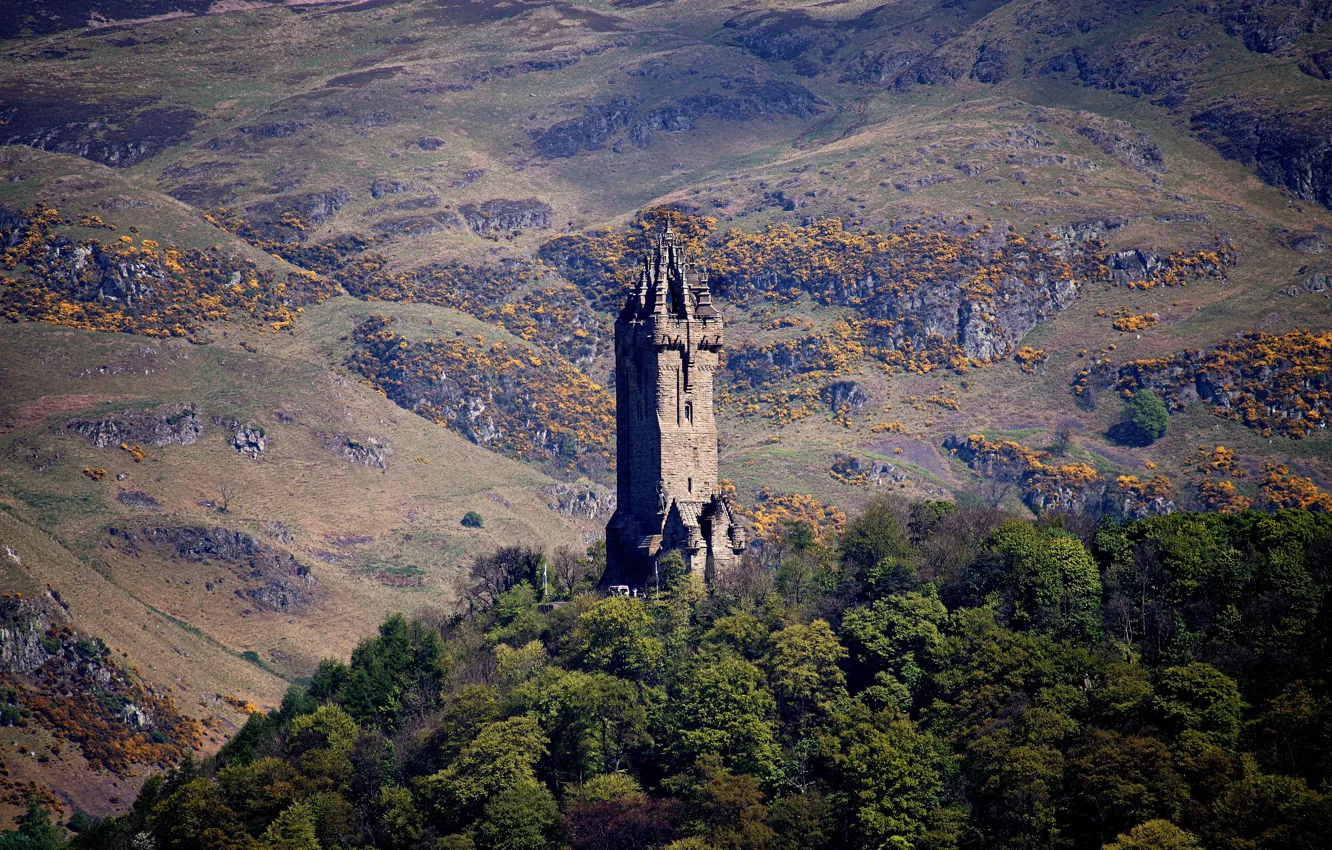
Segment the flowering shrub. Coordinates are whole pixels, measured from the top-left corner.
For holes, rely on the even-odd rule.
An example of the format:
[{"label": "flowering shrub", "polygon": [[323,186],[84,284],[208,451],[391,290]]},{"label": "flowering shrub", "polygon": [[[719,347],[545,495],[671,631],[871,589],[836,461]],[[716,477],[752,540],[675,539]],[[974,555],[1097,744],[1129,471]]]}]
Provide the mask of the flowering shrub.
[{"label": "flowering shrub", "polygon": [[[1332,331],[1297,330],[1279,336],[1254,331],[1209,349],[1185,352],[1169,357],[1130,361],[1118,370],[1117,388],[1128,394],[1145,387],[1158,393],[1172,409],[1180,409],[1196,398],[1212,404],[1215,414],[1237,421],[1267,436],[1277,433],[1299,440],[1313,429],[1325,429],[1332,395]],[[1075,381],[1074,392],[1081,392],[1092,378],[1086,371]]]},{"label": "flowering shrub", "polygon": [[40,205],[23,211],[16,225],[0,232],[0,243],[12,245],[0,255],[0,263],[7,273],[0,280],[0,316],[11,321],[35,321],[94,330],[136,333],[148,336],[191,336],[211,321],[249,320],[265,324],[272,332],[290,328],[301,306],[335,295],[336,285],[311,272],[288,273],[285,280],[247,260],[213,249],[205,251],[164,248],[154,240],[122,236],[110,243],[87,240],[72,246],[62,243],[54,228],[60,219],[56,209]]},{"label": "flowering shrub", "polygon": [[571,471],[576,467],[595,477],[613,466],[614,401],[609,393],[563,359],[503,341],[488,344],[480,337],[410,342],[391,329],[392,320],[378,315],[362,320],[353,333],[355,349],[346,363],[394,402],[455,431],[474,442],[512,458],[547,463],[560,470]]}]

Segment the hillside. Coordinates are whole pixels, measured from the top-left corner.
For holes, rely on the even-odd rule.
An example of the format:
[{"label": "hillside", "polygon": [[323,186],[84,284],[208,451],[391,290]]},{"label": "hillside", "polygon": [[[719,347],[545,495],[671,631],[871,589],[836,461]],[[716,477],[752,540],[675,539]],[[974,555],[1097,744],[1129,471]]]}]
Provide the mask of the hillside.
[{"label": "hillside", "polygon": [[[315,362],[171,340],[161,342],[35,325],[6,325],[0,338],[5,410],[0,539],[10,555],[4,587],[52,610],[15,612],[17,636],[59,624],[104,643],[132,679],[173,700],[180,714],[204,721],[200,745],[210,751],[243,721],[245,706],[275,706],[290,682],[303,680],[328,653],[343,655],[388,612],[449,606],[456,569],[474,554],[517,539],[578,547],[596,522],[559,513],[558,483],[403,412],[373,392]],[[145,770],[132,759],[103,773],[86,773],[75,758],[28,766],[8,759],[11,779],[63,790],[62,804],[101,814],[128,800]],[[41,657],[6,668],[5,678],[40,686]],[[332,304],[309,324],[335,328],[351,321]],[[464,528],[459,521],[471,509],[484,517],[483,529]],[[28,723],[32,735],[64,737],[75,733]],[[130,784],[131,791],[107,790],[117,781]],[[435,310],[440,325],[450,321],[446,311]]]},{"label": "hillside", "polygon": [[[155,0],[39,0],[0,30],[0,502],[23,567],[6,566],[5,589],[41,598],[47,581],[70,603],[70,625],[139,667],[142,687],[169,688],[181,716],[218,719],[206,748],[243,716],[223,697],[270,707],[326,655],[344,656],[389,613],[447,604],[457,566],[502,544],[584,547],[613,508],[612,316],[647,240],[669,219],[708,269],[727,325],[727,366],[719,388],[722,473],[761,536],[801,518],[823,538],[878,493],[985,503],[1020,513],[1071,510],[1133,518],[1179,509],[1324,508],[1331,503],[1332,149],[1332,13],[1319,3],[936,0],[639,3],[631,0],[405,0],[198,3]],[[1166,433],[1150,443],[1124,427],[1127,399],[1147,389],[1169,407]],[[99,615],[73,595],[77,574],[119,601]],[[106,812],[130,798],[92,785],[75,804]],[[157,643],[136,648],[126,636],[142,622],[159,622]],[[76,769],[62,761],[31,775],[42,784]],[[459,525],[468,510],[484,517],[481,530]]]}]

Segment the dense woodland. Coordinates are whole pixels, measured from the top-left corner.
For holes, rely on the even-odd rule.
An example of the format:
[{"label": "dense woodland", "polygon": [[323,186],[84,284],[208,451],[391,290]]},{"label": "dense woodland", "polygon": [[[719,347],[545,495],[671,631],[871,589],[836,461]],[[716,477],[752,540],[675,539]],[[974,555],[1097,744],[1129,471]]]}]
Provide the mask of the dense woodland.
[{"label": "dense woodland", "polygon": [[[779,850],[838,848],[1194,848],[1250,850],[1325,846],[1332,809],[1332,698],[1327,663],[1332,642],[1332,515],[1310,512],[1179,513],[1130,521],[1065,516],[1030,522],[982,506],[876,500],[837,535],[792,522],[709,591],[664,559],[660,587],[644,599],[591,594],[599,558],[510,548],[475,560],[464,579],[465,611],[391,618],[345,662],[328,660],[273,713],[256,713],[216,757],[149,780],[127,816],[81,826],[72,843],[78,848],[480,848],[488,850],[649,848]],[[57,847],[37,810],[0,847]]]}]

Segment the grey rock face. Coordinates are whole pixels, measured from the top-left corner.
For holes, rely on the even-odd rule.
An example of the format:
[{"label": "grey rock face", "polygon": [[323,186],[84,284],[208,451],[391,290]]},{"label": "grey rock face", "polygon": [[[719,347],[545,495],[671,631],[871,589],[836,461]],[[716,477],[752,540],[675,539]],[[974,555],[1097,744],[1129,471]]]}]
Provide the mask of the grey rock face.
[{"label": "grey rock face", "polygon": [[1217,103],[1191,117],[1191,127],[1200,138],[1214,147],[1225,157],[1255,168],[1259,177],[1269,184],[1287,189],[1297,196],[1332,208],[1332,113],[1326,110],[1291,113],[1258,104],[1231,100]]},{"label": "grey rock face", "polygon": [[378,199],[386,195],[413,191],[418,188],[415,184],[383,177],[377,177],[372,181],[370,190],[373,198]]},{"label": "grey rock face", "polygon": [[586,115],[556,124],[538,135],[535,148],[540,155],[550,158],[564,158],[571,157],[581,152],[601,149],[616,132],[628,126],[637,113],[637,106],[628,99],[618,98],[603,106],[588,106]]},{"label": "grey rock face", "polygon": [[868,394],[861,385],[854,381],[837,381],[823,388],[821,396],[831,411],[835,414],[842,410],[855,411],[863,409],[870,399]]},{"label": "grey rock face", "polygon": [[188,138],[201,117],[200,113],[188,108],[141,108],[152,100],[81,104],[76,102],[28,99],[6,96],[6,103],[0,106],[0,144],[23,144],[51,152],[77,155],[114,168],[125,168],[139,163]]},{"label": "grey rock face", "polygon": [[554,511],[567,516],[580,517],[592,520],[606,519],[614,513],[616,505],[616,494],[604,487],[590,482],[578,482],[571,484],[558,484],[547,488],[546,492],[549,498],[548,506]]},{"label": "grey rock face", "polygon": [[239,453],[257,459],[262,455],[266,447],[266,434],[262,427],[255,425],[246,425],[239,428],[234,434],[231,441],[231,446]]},{"label": "grey rock face", "polygon": [[194,443],[203,432],[203,424],[194,405],[168,404],[151,411],[124,411],[102,418],[81,418],[69,420],[64,426],[65,430],[85,437],[97,448],[113,447],[125,443],[163,447],[169,445],[188,445]]},{"label": "grey rock face", "polygon": [[505,233],[531,228],[546,229],[551,226],[551,209],[549,205],[535,198],[520,200],[493,199],[480,204],[464,204],[459,210],[464,220],[471,229],[478,234]]},{"label": "grey rock face", "polygon": [[250,601],[258,610],[291,613],[303,611],[316,602],[320,585],[309,569],[290,554],[257,540],[248,534],[221,527],[182,526],[146,528],[141,531],[112,528],[109,533],[115,546],[131,554],[137,554],[143,545],[167,550],[172,557],[189,563],[215,565],[226,569],[246,584],[234,592],[238,597]]},{"label": "grey rock face", "polygon": [[735,121],[745,121],[774,116],[808,118],[827,110],[827,104],[803,86],[783,81],[770,81],[732,85],[726,94],[708,92],[681,97],[648,111],[641,110],[635,102],[624,98],[617,99],[604,106],[589,106],[587,115],[558,124],[536,135],[537,153],[548,158],[567,158],[582,152],[602,149],[621,129],[629,128],[629,141],[641,148],[651,147],[655,131],[682,132],[694,129],[699,119],[706,117]]},{"label": "grey rock face", "polygon": [[325,447],[333,451],[341,458],[355,464],[383,469],[387,469],[393,450],[391,446],[377,436],[368,436],[364,438],[355,438],[345,434],[318,433]]},{"label": "grey rock face", "polygon": [[1166,169],[1160,149],[1151,137],[1124,121],[1112,121],[1108,127],[1093,125],[1080,128],[1078,132],[1098,146],[1102,151],[1113,156],[1128,167],[1141,172],[1164,173]]},{"label": "grey rock face", "polygon": [[1328,248],[1327,243],[1319,233],[1307,233],[1293,236],[1288,243],[1292,250],[1305,254],[1323,254]]},{"label": "grey rock face", "polygon": [[318,227],[338,212],[350,199],[350,194],[346,188],[338,187],[329,191],[277,197],[273,200],[246,207],[245,219],[264,237],[289,243],[299,243],[307,239],[307,233],[282,225],[283,216],[295,216],[307,225]]}]

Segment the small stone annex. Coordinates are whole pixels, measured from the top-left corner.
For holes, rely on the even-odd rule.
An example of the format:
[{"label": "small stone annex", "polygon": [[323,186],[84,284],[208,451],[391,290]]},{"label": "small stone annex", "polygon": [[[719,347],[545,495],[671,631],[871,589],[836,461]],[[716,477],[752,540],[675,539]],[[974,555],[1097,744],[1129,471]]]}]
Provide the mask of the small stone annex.
[{"label": "small stone annex", "polygon": [[690,265],[680,239],[668,226],[645,261],[637,282],[615,324],[617,415],[617,508],[607,527],[607,568],[602,585],[645,589],[656,583],[658,560],[669,551],[679,551],[689,571],[712,581],[747,548],[747,531],[718,487],[718,433],[713,407],[714,379],[723,342],[723,320],[713,304],[706,274]]}]

